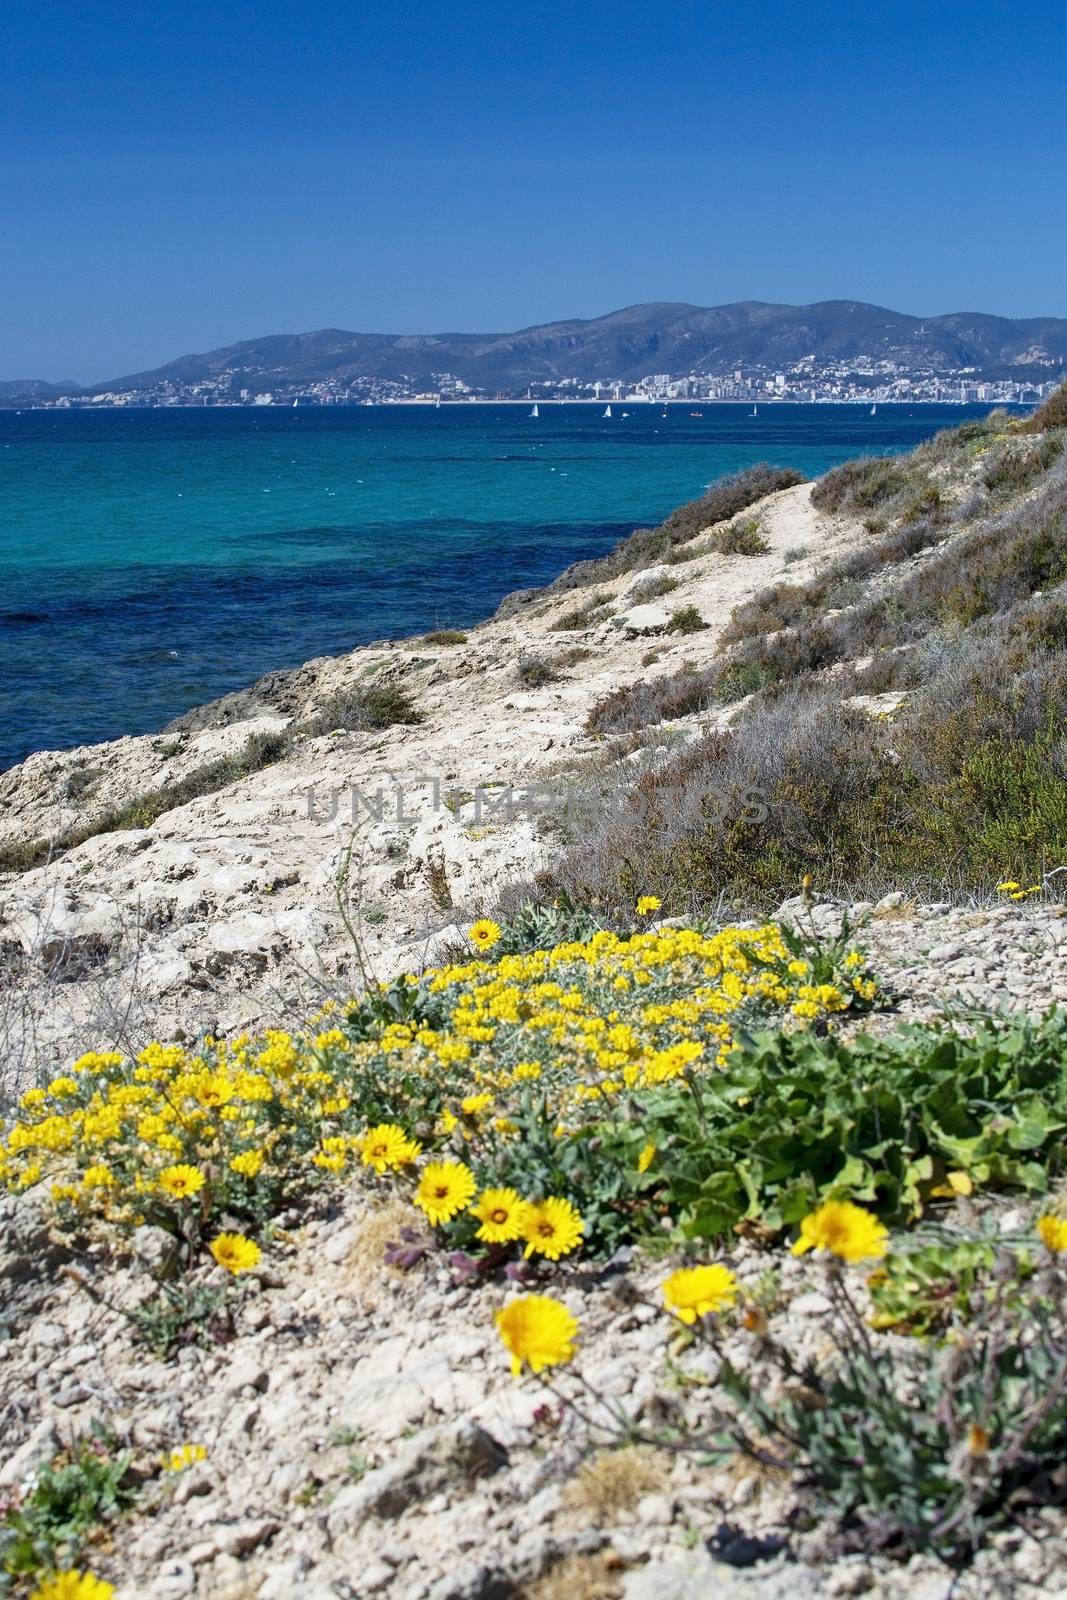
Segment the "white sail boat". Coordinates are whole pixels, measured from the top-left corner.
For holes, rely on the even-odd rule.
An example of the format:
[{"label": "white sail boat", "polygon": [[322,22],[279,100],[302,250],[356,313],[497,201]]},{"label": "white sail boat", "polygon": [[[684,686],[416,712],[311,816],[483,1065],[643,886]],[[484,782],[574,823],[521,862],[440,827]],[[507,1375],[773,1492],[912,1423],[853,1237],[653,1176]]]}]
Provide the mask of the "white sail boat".
[{"label": "white sail boat", "polygon": [[874,416],[876,413],[876,404],[872,404],[869,415]]},{"label": "white sail boat", "polygon": [[758,414],[758,409],[755,405],[751,413],[751,417],[756,417]]},{"label": "white sail boat", "polygon": [[606,419],[610,419],[612,416],[612,410],[610,404],[609,404],[604,411],[603,416]]},{"label": "white sail boat", "polygon": [[532,418],[539,418],[539,409],[537,404],[535,403],[529,415]]}]

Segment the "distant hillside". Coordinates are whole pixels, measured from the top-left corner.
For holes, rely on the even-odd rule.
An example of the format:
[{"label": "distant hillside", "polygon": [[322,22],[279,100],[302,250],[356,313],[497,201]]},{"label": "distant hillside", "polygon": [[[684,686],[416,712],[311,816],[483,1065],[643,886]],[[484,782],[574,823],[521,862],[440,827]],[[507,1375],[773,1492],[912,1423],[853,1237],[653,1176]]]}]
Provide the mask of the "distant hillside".
[{"label": "distant hillside", "polygon": [[[973,369],[984,377],[1048,378],[1048,363],[1067,364],[1067,318],[1008,319],[972,312],[922,319],[863,303],[838,299],[801,307],[751,301],[709,308],[677,303],[642,303],[595,319],[554,322],[509,333],[367,334],[334,329],[265,336],[178,359],[156,369],[98,383],[84,392],[147,392],[169,382],[185,385],[224,379],[234,386],[262,389],[326,380],[377,379],[434,388],[437,375],[449,373],[476,389],[492,393],[522,393],[530,383],[572,378],[585,382],[615,379],[631,381],[656,373],[729,372],[736,367],[785,368],[809,355],[819,362],[851,362],[866,358],[895,361],[908,371]],[[78,386],[25,383],[0,384],[0,400],[74,391]]]},{"label": "distant hillside", "polygon": [[0,405],[24,401],[55,399],[65,395],[73,395],[83,392],[78,384],[72,381],[53,383],[35,379],[15,379],[0,382]]},{"label": "distant hillside", "polygon": [[416,335],[362,334],[333,329],[295,335],[274,335],[183,358],[152,371],[122,378],[96,388],[147,389],[169,379],[187,384],[229,372],[264,385],[331,377],[364,376],[432,382],[433,375],[449,371],[473,386],[502,390],[520,389],[532,382],[572,377],[588,381],[616,378],[632,380],[657,372],[726,371],[739,364],[781,366],[811,355],[828,361],[867,357],[897,360],[910,368],[953,369],[971,365],[991,374],[1043,360],[1067,361],[1067,320],[1050,318],[1019,320],[964,313],[924,320],[853,301],[830,301],[804,307],[747,302],[711,308],[672,303],[639,304],[595,319],[556,322],[509,333]]}]

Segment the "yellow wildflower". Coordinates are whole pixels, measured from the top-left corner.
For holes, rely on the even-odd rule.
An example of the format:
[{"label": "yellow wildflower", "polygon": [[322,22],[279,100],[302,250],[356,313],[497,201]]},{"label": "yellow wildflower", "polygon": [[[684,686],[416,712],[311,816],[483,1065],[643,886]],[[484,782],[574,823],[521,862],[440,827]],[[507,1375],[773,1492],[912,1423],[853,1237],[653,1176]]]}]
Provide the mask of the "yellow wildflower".
[{"label": "yellow wildflower", "polygon": [[1067,1220],[1053,1214],[1046,1214],[1037,1221],[1037,1230],[1044,1243],[1051,1251],[1058,1252],[1067,1251]]},{"label": "yellow wildflower", "polygon": [[362,1165],[373,1167],[380,1176],[390,1169],[410,1164],[418,1157],[421,1147],[407,1136],[397,1124],[380,1124],[366,1131],[360,1143]]},{"label": "yellow wildflower", "polygon": [[637,916],[644,916],[652,914],[660,909],[662,903],[659,897],[649,894],[640,896],[636,903],[635,909]]},{"label": "yellow wildflower", "polygon": [[86,1189],[114,1187],[116,1180],[110,1169],[106,1164],[99,1163],[91,1166],[83,1172],[81,1182]]},{"label": "yellow wildflower", "polygon": [[233,1157],[229,1163],[231,1170],[242,1176],[253,1178],[258,1175],[264,1163],[265,1155],[263,1149],[255,1149],[245,1151]]},{"label": "yellow wildflower", "polygon": [[522,1235],[526,1241],[524,1255],[528,1258],[535,1252],[555,1261],[574,1250],[581,1242],[583,1225],[581,1215],[568,1200],[549,1196],[546,1200],[528,1203],[523,1214]]},{"label": "yellow wildflower", "polygon": [[737,1279],[729,1269],[718,1264],[679,1269],[666,1279],[662,1287],[666,1306],[684,1323],[691,1325],[700,1317],[732,1307],[736,1301],[738,1293]]},{"label": "yellow wildflower", "polygon": [[73,1569],[54,1572],[35,1588],[30,1596],[30,1600],[110,1600],[115,1592],[113,1585],[86,1572],[79,1572]]},{"label": "yellow wildflower", "polygon": [[261,1259],[261,1251],[258,1245],[241,1234],[233,1233],[221,1233],[211,1242],[209,1249],[216,1263],[235,1276],[255,1268]]},{"label": "yellow wildflower", "polygon": [[321,1150],[312,1157],[313,1164],[328,1171],[337,1173],[343,1170],[347,1159],[347,1141],[341,1136],[323,1138]]},{"label": "yellow wildflower", "polygon": [[637,1165],[639,1174],[644,1174],[652,1164],[657,1152],[657,1146],[653,1143],[649,1142],[644,1145],[639,1155]]},{"label": "yellow wildflower", "polygon": [[489,950],[498,943],[502,935],[502,931],[499,925],[492,920],[483,918],[476,921],[469,930],[468,937],[477,950],[484,953]]},{"label": "yellow wildflower", "polygon": [[488,1243],[495,1244],[510,1242],[519,1238],[523,1232],[524,1203],[514,1189],[507,1187],[485,1189],[471,1209],[481,1224],[477,1231],[477,1237]]},{"label": "yellow wildflower", "polygon": [[196,1463],[204,1460],[208,1457],[206,1449],[200,1444],[189,1443],[172,1449],[164,1459],[162,1464],[165,1470],[176,1473],[180,1473]]},{"label": "yellow wildflower", "polygon": [[512,1301],[496,1314],[495,1320],[501,1339],[510,1355],[511,1375],[518,1377],[525,1362],[535,1374],[548,1367],[569,1362],[573,1358],[574,1344],[578,1331],[578,1322],[561,1302],[550,1296],[528,1295]]},{"label": "yellow wildflower", "polygon": [[191,1165],[180,1164],[164,1168],[159,1176],[159,1188],[171,1199],[182,1199],[196,1195],[203,1187],[205,1180],[203,1173]]},{"label": "yellow wildflower", "polygon": [[803,1219],[799,1237],[792,1247],[792,1254],[799,1255],[813,1249],[824,1250],[844,1260],[851,1262],[883,1257],[886,1252],[888,1236],[886,1228],[872,1214],[850,1202],[830,1200]]},{"label": "yellow wildflower", "polygon": [[424,1168],[413,1201],[424,1212],[431,1224],[435,1226],[446,1223],[467,1207],[475,1192],[476,1184],[473,1174],[465,1164],[460,1162],[431,1162]]}]

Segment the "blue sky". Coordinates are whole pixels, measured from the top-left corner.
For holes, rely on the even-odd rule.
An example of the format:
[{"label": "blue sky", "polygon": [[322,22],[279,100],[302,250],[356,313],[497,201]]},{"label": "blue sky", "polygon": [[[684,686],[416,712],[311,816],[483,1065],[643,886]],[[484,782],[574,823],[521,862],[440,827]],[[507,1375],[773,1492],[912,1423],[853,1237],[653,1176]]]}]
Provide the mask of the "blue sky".
[{"label": "blue sky", "polygon": [[503,330],[569,315],[590,316],[636,301],[860,298],[927,315],[956,309],[1067,317],[1067,140],[1063,115],[1067,33],[1063,4],[801,4],[623,0],[533,4],[259,0],[127,4],[112,0],[8,0],[0,109],[0,376],[97,381],[256,334],[336,326],[366,331]]}]

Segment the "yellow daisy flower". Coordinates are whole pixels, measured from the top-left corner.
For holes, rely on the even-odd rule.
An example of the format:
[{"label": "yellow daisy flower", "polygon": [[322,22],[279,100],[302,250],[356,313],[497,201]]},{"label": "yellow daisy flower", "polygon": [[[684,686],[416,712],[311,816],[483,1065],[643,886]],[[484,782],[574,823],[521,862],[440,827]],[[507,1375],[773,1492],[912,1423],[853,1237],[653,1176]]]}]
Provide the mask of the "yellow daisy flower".
[{"label": "yellow daisy flower", "polygon": [[1051,1251],[1058,1252],[1067,1251],[1067,1219],[1051,1214],[1041,1216],[1037,1223],[1037,1230],[1044,1243]]},{"label": "yellow daisy flower", "polygon": [[115,1592],[113,1585],[86,1572],[82,1573],[72,1569],[53,1573],[32,1591],[30,1600],[110,1600]]},{"label": "yellow daisy flower", "polygon": [[791,1251],[796,1256],[812,1249],[824,1250],[844,1260],[851,1262],[883,1257],[887,1251],[888,1231],[871,1213],[847,1201],[829,1201],[802,1220],[800,1234]]},{"label": "yellow daisy flower", "polygon": [[719,1264],[712,1264],[680,1269],[667,1278],[662,1286],[666,1306],[683,1322],[691,1326],[699,1318],[731,1307],[735,1304],[738,1293],[737,1279],[729,1269]]},{"label": "yellow daisy flower", "polygon": [[523,1233],[524,1203],[518,1193],[511,1187],[485,1189],[472,1209],[472,1213],[481,1221],[476,1236],[487,1243],[496,1244],[510,1242],[519,1238]]},{"label": "yellow daisy flower", "polygon": [[402,1128],[395,1124],[380,1124],[366,1131],[360,1143],[362,1165],[373,1167],[380,1176],[387,1171],[413,1162],[420,1153],[420,1146],[414,1141],[409,1139]]},{"label": "yellow daisy flower", "polygon": [[502,931],[499,925],[490,919],[484,918],[476,921],[468,931],[468,937],[470,941],[479,952],[486,952],[498,943],[502,935]]},{"label": "yellow daisy flower", "polygon": [[429,1163],[424,1169],[413,1198],[415,1203],[424,1213],[433,1226],[446,1223],[467,1207],[475,1192],[476,1184],[472,1171],[463,1163],[451,1161]]},{"label": "yellow daisy flower", "polygon": [[171,1199],[182,1199],[196,1195],[204,1186],[205,1179],[203,1173],[191,1165],[179,1164],[164,1168],[159,1175],[159,1188]]},{"label": "yellow daisy flower", "polygon": [[561,1302],[550,1296],[528,1295],[512,1301],[496,1314],[495,1321],[500,1336],[511,1358],[510,1364],[512,1375],[518,1377],[525,1362],[535,1374],[548,1367],[569,1362],[573,1358],[574,1342],[578,1332],[578,1322]]},{"label": "yellow daisy flower", "polygon": [[258,1245],[241,1234],[231,1233],[222,1233],[211,1242],[209,1249],[216,1263],[235,1276],[255,1268],[261,1259],[261,1251]]},{"label": "yellow daisy flower", "polygon": [[527,1203],[523,1214],[522,1235],[526,1241],[525,1257],[529,1258],[535,1252],[555,1261],[574,1250],[581,1243],[583,1224],[581,1215],[568,1200],[549,1196],[546,1200]]}]

